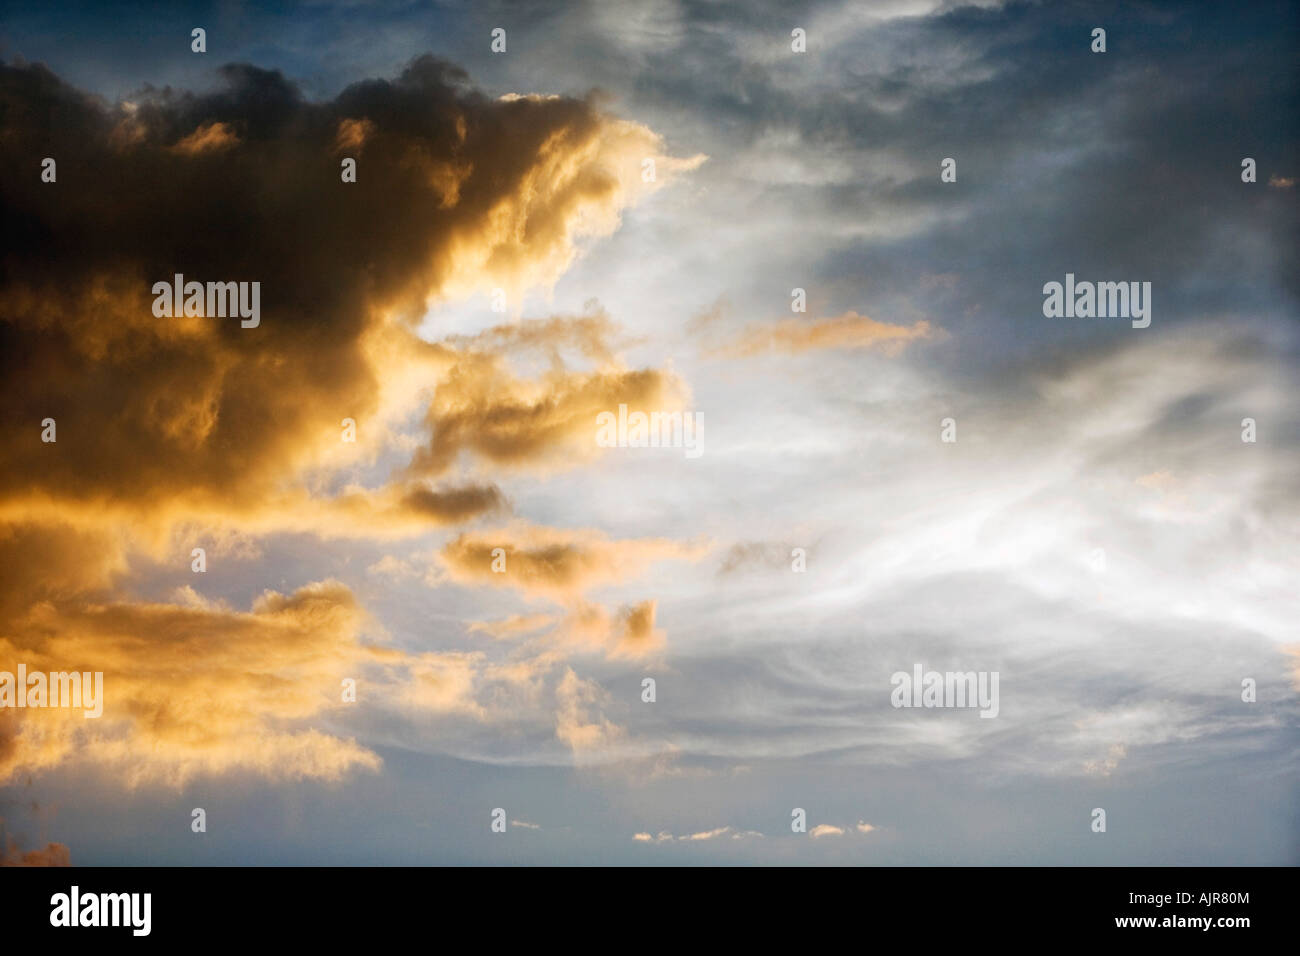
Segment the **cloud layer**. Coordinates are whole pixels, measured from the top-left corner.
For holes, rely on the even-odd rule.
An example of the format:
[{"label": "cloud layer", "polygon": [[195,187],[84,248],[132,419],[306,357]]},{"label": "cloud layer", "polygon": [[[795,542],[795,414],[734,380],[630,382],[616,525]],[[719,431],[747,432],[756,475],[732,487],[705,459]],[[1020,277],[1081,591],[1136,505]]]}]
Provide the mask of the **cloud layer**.
[{"label": "cloud layer", "polygon": [[[627,368],[609,344],[617,328],[601,313],[504,326],[468,340],[425,341],[414,330],[428,304],[499,287],[507,296],[552,285],[572,262],[583,238],[611,233],[624,207],[702,160],[673,161],[649,128],[604,114],[590,98],[483,95],[454,66],[422,55],[393,79],[357,82],[327,101],[311,102],[278,72],[235,63],[220,69],[221,88],[204,94],[154,88],[113,105],[73,88],[40,65],[0,65],[1,159],[17,170],[50,156],[54,174],[6,177],[0,195],[6,227],[0,258],[0,549],[3,658],[38,668],[104,671],[108,699],[100,722],[55,709],[0,714],[0,779],[81,757],[114,771],[122,781],[182,784],[196,774],[245,772],[277,778],[328,778],[381,766],[374,752],[330,727],[344,705],[340,684],[371,670],[394,706],[483,717],[476,693],[496,679],[527,684],[536,667],[503,676],[474,655],[408,654],[363,642],[366,617],[350,587],[328,579],[259,597],[243,612],[184,587],[170,600],[139,600],[122,586],[140,560],[175,561],[197,537],[219,554],[224,540],[252,542],[274,531],[384,540],[506,514],[511,505],[497,484],[479,477],[440,483],[467,450],[494,467],[558,460],[589,440],[596,410],[628,400],[667,401],[683,387],[665,372]],[[593,539],[581,547],[542,542],[540,529],[510,554],[520,586],[558,593],[599,575],[621,577],[644,557],[675,553],[668,542],[619,547]],[[151,288],[180,274],[189,282],[260,282],[261,318],[255,328],[217,315],[156,316]],[[405,444],[398,428],[429,392],[424,440],[408,465],[377,485],[350,480]],[[583,722],[586,694],[571,673],[557,685],[561,739],[584,745],[600,725]],[[611,619],[583,618],[587,634],[603,625],[618,647],[653,642],[653,601]],[[505,365],[521,347],[553,355],[551,369],[534,380]],[[453,574],[476,574],[473,539],[462,537],[446,551]],[[557,351],[570,347],[595,364],[589,371],[566,371]],[[639,174],[644,158],[656,158],[661,178],[647,184]],[[344,159],[356,161],[356,182],[341,177]]]}]

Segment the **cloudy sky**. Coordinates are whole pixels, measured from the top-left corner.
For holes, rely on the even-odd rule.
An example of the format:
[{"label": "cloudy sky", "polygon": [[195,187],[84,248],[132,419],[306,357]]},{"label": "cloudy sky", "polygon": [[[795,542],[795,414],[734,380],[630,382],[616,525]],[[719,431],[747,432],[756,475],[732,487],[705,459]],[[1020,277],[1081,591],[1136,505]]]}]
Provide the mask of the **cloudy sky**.
[{"label": "cloudy sky", "polygon": [[[1297,10],[1290,4],[996,2],[389,4],[274,4],[16,5],[0,26],[0,670],[104,672],[104,716],[67,709],[0,709],[0,858],[80,864],[383,863],[1278,864],[1299,862],[1300,504]],[[186,280],[260,282],[260,325],[243,329],[238,317],[154,315],[153,283]],[[1150,282],[1150,324],[1044,315],[1045,283]],[[999,675],[999,710],[892,707],[892,675],[915,669]],[[699,416],[699,449],[604,446],[596,420],[619,407]]]}]

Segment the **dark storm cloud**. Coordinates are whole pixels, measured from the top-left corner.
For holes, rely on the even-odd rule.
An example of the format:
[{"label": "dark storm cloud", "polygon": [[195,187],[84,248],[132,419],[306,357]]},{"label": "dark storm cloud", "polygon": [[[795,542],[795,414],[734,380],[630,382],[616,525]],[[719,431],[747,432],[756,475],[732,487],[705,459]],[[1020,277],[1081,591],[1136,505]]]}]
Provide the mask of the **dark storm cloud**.
[{"label": "dark storm cloud", "polygon": [[[617,207],[623,194],[608,149],[621,135],[641,146],[653,138],[640,126],[615,134],[588,102],[556,98],[492,100],[468,88],[460,69],[423,56],[395,79],[358,82],[327,103],[308,103],[280,73],[243,65],[223,67],[224,88],[207,94],[147,89],[135,102],[109,106],[66,85],[42,66],[0,66],[1,161],[21,175],[5,176],[0,197],[6,227],[0,257],[0,397],[6,467],[0,495],[21,495],[37,479],[44,495],[151,502],[170,494],[243,503],[268,492],[337,436],[342,418],[364,419],[380,401],[375,349],[387,363],[438,356],[388,316],[415,316],[446,284],[535,279],[562,268],[571,252],[570,219],[595,208]],[[188,280],[261,282],[261,325],[245,330],[236,319],[157,318],[152,312],[152,284],[180,273]],[[57,420],[58,444],[32,441],[45,417]],[[359,160],[357,183],[340,183],[341,156]],[[42,158],[57,160],[57,183],[40,181]]]},{"label": "dark storm cloud", "polygon": [[[112,690],[101,723],[90,729],[61,709],[7,710],[0,718],[0,779],[78,759],[96,759],[128,784],[238,771],[274,777],[334,778],[381,763],[370,749],[317,727],[340,702],[339,682],[377,661],[390,670],[391,696],[417,708],[473,710],[474,656],[412,656],[362,643],[369,618],[345,584],[324,580],[282,593],[266,590],[243,612],[182,586],[168,603],[133,600],[116,587],[138,554],[175,555],[171,534],[303,532],[378,538],[417,533],[509,510],[505,494],[488,481],[438,487],[408,479],[323,496],[390,438],[389,425],[418,406],[421,393],[463,360],[454,346],[431,345],[412,330],[431,300],[486,287],[528,288],[553,283],[576,254],[576,238],[610,232],[640,187],[639,161],[660,152],[649,128],[606,115],[587,100],[532,95],[492,98],[470,88],[461,69],[422,55],[392,80],[359,81],[326,102],[310,102],[279,72],[236,63],[221,69],[222,88],[205,94],[153,88],[113,105],[71,87],[42,65],[0,65],[0,165],[16,172],[0,181],[0,549],[0,659],[102,672]],[[238,316],[159,314],[153,286],[180,273],[188,282],[260,282],[260,321],[246,328]],[[536,347],[576,339],[605,359],[609,323],[580,318],[528,325],[523,332]],[[500,329],[474,350],[476,364],[494,369]],[[653,630],[653,604],[631,621],[638,633]],[[497,393],[487,380],[468,403],[491,404]],[[342,159],[357,160],[356,183],[340,180]],[[41,179],[46,156],[57,163],[54,181]],[[544,435],[524,444],[537,455],[547,451]]]}]

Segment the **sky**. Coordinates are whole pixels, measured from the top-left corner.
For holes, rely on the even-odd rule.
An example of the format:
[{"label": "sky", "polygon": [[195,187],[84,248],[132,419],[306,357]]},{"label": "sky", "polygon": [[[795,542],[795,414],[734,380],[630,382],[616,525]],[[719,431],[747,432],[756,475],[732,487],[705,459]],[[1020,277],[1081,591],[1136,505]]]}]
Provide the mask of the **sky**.
[{"label": "sky", "polygon": [[[102,672],[102,716],[64,707],[0,707],[0,861],[84,865],[1272,865],[1300,863],[1297,334],[1298,12],[1290,3],[629,2],[389,4],[347,0],[298,4],[8,4],[0,23],[0,672]],[[154,283],[259,282],[259,316],[160,311]],[[996,675],[996,707],[899,706],[898,679],[920,673]],[[1136,283],[1147,317],[1052,314],[1048,283]],[[624,409],[693,420],[695,444],[607,441],[599,423]]]}]

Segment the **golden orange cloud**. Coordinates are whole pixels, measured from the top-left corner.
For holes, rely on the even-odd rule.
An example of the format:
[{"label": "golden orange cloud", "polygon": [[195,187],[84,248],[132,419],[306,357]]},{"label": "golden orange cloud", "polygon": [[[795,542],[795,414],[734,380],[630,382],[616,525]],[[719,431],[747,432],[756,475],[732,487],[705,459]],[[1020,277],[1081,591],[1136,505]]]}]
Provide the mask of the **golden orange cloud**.
[{"label": "golden orange cloud", "polygon": [[648,600],[626,606],[613,613],[599,605],[586,602],[579,603],[562,622],[554,636],[563,647],[603,650],[609,658],[642,658],[663,649],[666,642],[665,632],[655,627],[656,601]]},{"label": "golden orange cloud", "polygon": [[[40,65],[0,66],[0,99],[11,105],[0,160],[17,168],[34,155],[58,156],[57,191],[29,176],[0,183],[0,209],[7,223],[0,316],[0,667],[104,672],[104,715],[49,709],[0,711],[0,780],[75,759],[97,765],[126,783],[179,784],[205,773],[330,779],[379,766],[379,757],[334,727],[347,715],[340,681],[371,673],[394,704],[428,712],[486,718],[482,695],[505,684],[532,693],[557,660],[545,654],[494,665],[475,653],[406,654],[363,642],[367,617],[348,588],[331,581],[262,596],[246,611],[211,603],[188,587],[168,601],[135,599],[121,588],[140,557],[184,561],[197,540],[219,553],[256,554],[260,536],[285,531],[387,540],[509,512],[503,491],[480,476],[434,484],[464,451],[493,467],[551,467],[594,450],[595,415],[623,400],[667,405],[685,398],[685,386],[668,372],[625,367],[617,353],[616,328],[603,313],[526,322],[443,343],[423,342],[413,330],[430,303],[499,286],[512,292],[553,284],[576,256],[581,238],[609,234],[625,207],[704,160],[668,158],[652,130],[605,114],[594,101],[559,97],[487,98],[471,90],[457,67],[422,56],[394,79],[356,84],[328,102],[309,102],[280,74],[244,65],[222,67],[225,88],[204,95],[149,95],[113,106],[73,89]],[[579,589],[684,553],[671,542],[610,542],[595,534],[522,529],[509,540],[521,590],[576,598]],[[259,282],[261,322],[245,329],[237,317],[154,315],[151,287],[178,274],[193,282]],[[598,690],[575,676],[559,683],[559,737],[580,747],[617,734],[590,709]],[[588,641],[603,627],[612,652],[655,644],[654,603],[586,621]],[[415,453],[411,469],[374,489],[340,482],[394,447]],[[478,583],[476,538],[462,536],[444,553],[451,577]],[[409,441],[397,427],[430,396],[424,441]],[[550,357],[548,371],[530,380],[510,364],[521,350]],[[341,150],[357,154],[357,182],[340,181]],[[655,183],[640,177],[645,156],[659,163]],[[58,109],[57,130],[40,119]]]},{"label": "golden orange cloud", "polygon": [[809,835],[815,839],[827,836],[839,836],[844,835],[845,831],[843,828],[830,824],[820,824],[809,831]]},{"label": "golden orange cloud", "polygon": [[[5,347],[0,353],[0,515],[83,506],[94,512],[138,506],[130,521],[171,521],[172,511],[276,514],[317,468],[350,466],[391,438],[390,424],[413,407],[420,387],[438,385],[429,425],[437,428],[424,470],[435,473],[462,447],[500,463],[533,461],[593,426],[595,412],[628,395],[652,401],[673,388],[663,372],[620,369],[607,352],[598,368],[531,382],[513,377],[501,364],[501,332],[462,353],[418,340],[408,325],[432,301],[497,285],[544,286],[555,281],[574,257],[578,237],[612,230],[623,207],[664,183],[641,184],[640,157],[657,154],[658,140],[647,128],[602,114],[592,102],[557,97],[493,100],[465,91],[463,72],[427,57],[418,59],[395,80],[357,84],[327,103],[308,103],[278,74],[242,65],[223,68],[227,89],[195,98],[150,97],[111,108],[66,86],[41,66],[0,67],[0,93],[17,105],[13,117],[38,117],[62,103],[59,142],[47,144],[44,126],[15,120],[0,143],[0,158],[16,163],[36,149],[57,152],[65,169],[94,168],[97,177],[61,177],[54,205],[45,184],[8,181],[2,197],[7,220],[27,222],[23,235],[8,234],[6,279],[0,291]],[[151,308],[151,285],[179,274],[192,281],[259,281],[264,293],[259,326],[208,316],[157,318]],[[338,139],[367,145],[356,184],[302,173],[330,156]],[[135,132],[126,147],[111,132],[127,119]],[[355,445],[339,438],[344,419],[358,423]],[[40,440],[45,419],[56,421],[57,442]],[[584,319],[549,335],[584,335]],[[420,500],[407,499],[409,517],[421,517]],[[197,162],[219,147],[220,162]]]},{"label": "golden orange cloud", "polygon": [[49,842],[44,848],[24,851],[12,840],[8,840],[3,848],[0,848],[0,866],[7,867],[63,867],[71,865],[70,849],[62,843]]},{"label": "golden orange cloud", "polygon": [[[684,383],[669,371],[625,368],[614,351],[615,327],[605,314],[535,320],[490,329],[475,337],[447,340],[450,367],[440,380],[425,418],[431,442],[418,450],[410,466],[415,475],[440,474],[448,470],[462,453],[471,453],[497,467],[571,467],[598,455],[596,420],[600,413],[618,408],[619,404],[668,411],[685,409],[690,395]],[[537,378],[527,378],[513,372],[508,359],[520,353],[541,353],[548,368]],[[572,368],[564,359],[565,352],[573,352],[593,366],[585,369]]]},{"label": "golden orange cloud", "polygon": [[512,615],[507,618],[495,621],[476,621],[471,623],[469,628],[471,632],[481,632],[498,639],[507,639],[534,632],[553,624],[556,620],[552,615],[540,614]]},{"label": "golden orange cloud", "polygon": [[359,150],[363,147],[367,139],[372,138],[376,128],[375,123],[368,119],[355,119],[347,118],[339,121],[336,134],[335,146],[336,151]]},{"label": "golden orange cloud", "polygon": [[512,588],[527,594],[568,603],[590,588],[629,579],[655,562],[667,560],[697,560],[709,552],[708,543],[688,543],[665,538],[610,539],[597,530],[566,530],[519,523],[496,530],[462,533],[444,547],[438,557],[451,579],[464,584]]},{"label": "golden orange cloud", "polygon": [[765,353],[795,354],[815,350],[842,349],[877,349],[888,355],[896,355],[911,342],[932,337],[934,333],[929,321],[919,320],[909,326],[894,325],[874,320],[850,310],[840,316],[818,319],[804,319],[790,318],[771,323],[751,325],[737,338],[717,349],[716,353],[725,357],[742,358]]},{"label": "golden orange cloud", "polygon": [[212,122],[200,127],[171,147],[173,151],[186,156],[192,156],[208,152],[218,152],[239,144],[239,138],[227,124],[220,122]]},{"label": "golden orange cloud", "polygon": [[201,604],[42,602],[12,623],[0,646],[0,661],[26,664],[28,671],[103,672],[103,716],[89,719],[77,708],[6,710],[0,718],[0,779],[54,765],[75,754],[111,769],[129,784],[156,781],[179,785],[197,774],[242,770],[276,778],[337,777],[354,768],[378,769],[379,759],[360,745],[313,726],[331,710],[343,707],[342,680],[357,677],[369,654],[358,638],[363,615],[349,591],[335,582],[307,586],[288,596],[269,591],[246,613]]},{"label": "golden orange cloud", "polygon": [[606,700],[606,695],[596,684],[578,677],[572,669],[566,668],[557,691],[558,707],[556,714],[556,736],[575,752],[600,752],[614,747],[626,737],[626,730],[606,718],[601,709]]}]

